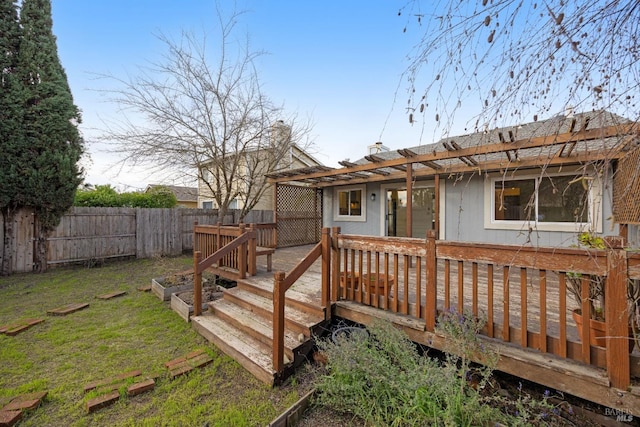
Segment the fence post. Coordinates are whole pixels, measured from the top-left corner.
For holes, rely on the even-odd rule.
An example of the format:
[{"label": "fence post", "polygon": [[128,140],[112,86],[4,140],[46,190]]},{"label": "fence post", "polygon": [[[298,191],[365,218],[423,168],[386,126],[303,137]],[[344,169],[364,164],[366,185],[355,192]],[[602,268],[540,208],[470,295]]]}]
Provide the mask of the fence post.
[{"label": "fence post", "polygon": [[630,384],[629,335],[629,321],[627,297],[628,275],[627,254],[623,247],[624,239],[619,237],[606,239],[611,249],[607,249],[607,276],[605,284],[605,293],[606,297],[605,308],[607,350],[606,355],[607,371],[611,386],[619,389],[626,390]]},{"label": "fence post", "polygon": [[340,227],[333,227],[332,232],[331,244],[332,248],[332,253],[331,269],[332,273],[331,278],[331,286],[330,297],[332,302],[337,301],[338,296],[339,294],[338,289],[340,270],[340,250],[338,246],[338,237],[341,231]]},{"label": "fence post", "polygon": [[193,316],[199,316],[202,312],[202,273],[199,269],[199,265],[202,259],[202,253],[199,251],[194,251],[194,312]]},{"label": "fence post", "polygon": [[330,229],[325,226],[322,230],[322,239],[321,237],[322,246],[322,304],[325,310],[325,320],[329,320],[331,317],[331,288],[330,290],[331,282],[331,242]]},{"label": "fence post", "polygon": [[426,281],[425,288],[426,298],[425,317],[426,327],[428,331],[434,331],[435,329],[437,290],[436,279],[437,263],[436,242],[436,230],[427,230],[426,243]]},{"label": "fence post", "polygon": [[274,370],[278,373],[283,372],[284,340],[285,307],[284,302],[284,287],[282,283],[285,278],[285,273],[281,271],[274,273],[273,309],[273,361],[272,361]]}]

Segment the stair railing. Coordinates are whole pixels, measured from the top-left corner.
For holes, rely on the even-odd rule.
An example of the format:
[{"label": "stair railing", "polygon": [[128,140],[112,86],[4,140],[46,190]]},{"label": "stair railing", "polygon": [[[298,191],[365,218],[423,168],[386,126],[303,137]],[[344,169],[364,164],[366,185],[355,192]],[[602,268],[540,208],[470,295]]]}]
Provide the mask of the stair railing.
[{"label": "stair railing", "polygon": [[255,254],[255,247],[256,231],[252,229],[245,232],[212,254],[202,260],[202,251],[194,251],[194,316],[199,316],[202,312],[202,274],[205,270],[221,260],[223,258],[239,248],[238,254],[239,258],[238,263],[239,267],[240,277],[245,278],[247,267],[247,256],[251,257],[249,249],[251,245]]},{"label": "stair railing", "polygon": [[273,307],[273,367],[276,372],[281,373],[284,369],[284,340],[285,318],[285,293],[311,266],[318,258],[322,257],[322,304],[325,310],[325,321],[331,318],[330,308],[330,273],[331,257],[330,246],[331,242],[329,228],[323,228],[321,240],[296,266],[287,273],[279,271],[274,274]]}]

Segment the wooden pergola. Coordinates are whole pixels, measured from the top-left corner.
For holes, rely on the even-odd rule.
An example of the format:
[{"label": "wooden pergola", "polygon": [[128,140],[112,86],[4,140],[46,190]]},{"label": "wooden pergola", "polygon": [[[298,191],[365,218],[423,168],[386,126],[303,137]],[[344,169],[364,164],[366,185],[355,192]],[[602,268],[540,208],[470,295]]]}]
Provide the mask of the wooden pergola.
[{"label": "wooden pergola", "polygon": [[[277,172],[267,175],[269,182],[276,184],[288,183],[320,188],[376,182],[405,181],[407,194],[407,236],[411,238],[412,184],[417,178],[431,178],[435,180],[436,201],[435,212],[439,212],[439,178],[453,174],[482,173],[500,171],[530,169],[542,166],[557,167],[568,165],[603,164],[616,162],[638,147],[640,126],[635,122],[588,129],[589,122],[588,117],[580,124],[575,118],[570,122],[568,131],[549,135],[517,139],[513,131],[496,131],[486,137],[482,143],[464,147],[455,140],[461,137],[447,138],[440,143],[424,146],[430,151],[420,154],[410,149],[399,149],[395,153],[371,154],[358,163],[340,161],[342,168],[333,168],[321,166]],[[636,191],[634,205],[640,205],[640,194]],[[439,230],[439,219],[436,214],[435,230]]]}]

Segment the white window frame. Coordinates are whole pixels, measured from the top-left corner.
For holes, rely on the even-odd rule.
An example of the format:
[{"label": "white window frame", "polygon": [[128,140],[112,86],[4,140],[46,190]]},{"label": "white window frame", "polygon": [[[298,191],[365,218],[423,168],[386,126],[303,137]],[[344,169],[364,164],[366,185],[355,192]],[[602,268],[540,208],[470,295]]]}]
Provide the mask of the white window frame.
[{"label": "white window frame", "polygon": [[507,178],[503,176],[495,176],[485,180],[484,201],[484,229],[517,230],[532,228],[539,231],[582,232],[587,230],[602,233],[602,212],[603,188],[602,181],[598,176],[592,175],[587,177],[589,183],[588,198],[588,222],[538,222],[535,216],[530,220],[517,221],[513,220],[495,220],[495,188],[496,182],[505,182],[532,179],[536,181],[535,186],[536,210],[537,212],[538,187],[540,178],[550,178],[566,176],[575,176],[578,172],[573,173],[548,173],[543,176],[539,174],[527,174],[517,175]]},{"label": "white window frame", "polygon": [[[334,206],[333,213],[334,213],[333,217],[334,221],[366,222],[366,212],[367,200],[368,200],[365,186],[353,186],[351,187],[338,187],[334,189],[334,196],[333,201]],[[339,194],[342,192],[346,192],[357,191],[357,190],[361,191],[361,213],[359,216],[349,215],[339,215]]]}]

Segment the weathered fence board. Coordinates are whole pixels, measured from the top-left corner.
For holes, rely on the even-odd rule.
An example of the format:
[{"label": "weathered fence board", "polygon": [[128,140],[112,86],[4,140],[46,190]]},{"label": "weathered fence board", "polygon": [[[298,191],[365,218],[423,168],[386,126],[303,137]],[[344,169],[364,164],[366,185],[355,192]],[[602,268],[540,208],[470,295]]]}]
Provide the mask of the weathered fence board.
[{"label": "weathered fence board", "polygon": [[[47,266],[53,266],[74,263],[92,263],[103,259],[125,257],[144,258],[158,256],[174,256],[193,249],[193,225],[195,220],[202,224],[215,224],[219,221],[225,224],[238,223],[239,211],[233,210],[221,221],[217,210],[207,209],[184,209],[102,208],[78,207],[72,209],[62,217],[60,224],[47,237]],[[33,270],[33,259],[34,217],[30,210],[21,210],[16,215],[13,226],[14,250],[12,254],[13,272],[28,272]],[[258,223],[273,222],[273,211],[252,211],[245,218],[246,223],[253,222]],[[3,239],[3,220],[0,216],[0,243]],[[4,254],[0,244],[0,262]]]}]

